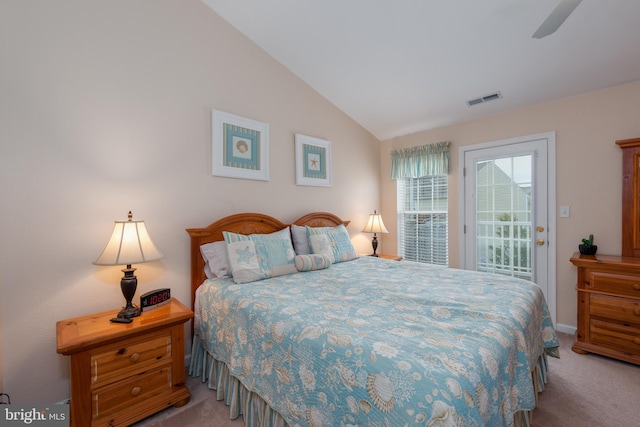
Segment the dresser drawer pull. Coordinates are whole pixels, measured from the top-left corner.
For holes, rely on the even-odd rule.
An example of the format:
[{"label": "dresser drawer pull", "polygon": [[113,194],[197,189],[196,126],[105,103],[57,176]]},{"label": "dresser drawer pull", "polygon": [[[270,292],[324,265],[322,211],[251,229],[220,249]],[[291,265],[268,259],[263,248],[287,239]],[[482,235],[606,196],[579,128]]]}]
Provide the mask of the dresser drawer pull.
[{"label": "dresser drawer pull", "polygon": [[140,394],[141,390],[141,387],[137,386],[136,386],[132,388],[130,393],[132,396],[136,396]]},{"label": "dresser drawer pull", "polygon": [[134,363],[138,361],[140,359],[140,355],[139,353],[135,353],[130,356],[130,361]]},{"label": "dresser drawer pull", "polygon": [[640,284],[636,283],[633,285],[633,289],[636,290],[640,290]]},{"label": "dresser drawer pull", "polygon": [[632,339],[634,340],[632,340],[634,344],[636,344],[640,345],[640,338],[638,337],[634,338]]},{"label": "dresser drawer pull", "polygon": [[634,315],[636,316],[640,316],[640,309],[634,309],[633,312]]}]

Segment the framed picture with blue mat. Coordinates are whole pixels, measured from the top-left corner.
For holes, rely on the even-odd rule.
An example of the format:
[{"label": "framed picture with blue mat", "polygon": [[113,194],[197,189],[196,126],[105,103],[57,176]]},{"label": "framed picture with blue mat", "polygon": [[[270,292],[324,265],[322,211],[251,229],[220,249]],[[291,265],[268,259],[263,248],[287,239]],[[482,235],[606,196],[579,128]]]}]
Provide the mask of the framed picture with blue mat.
[{"label": "framed picture with blue mat", "polygon": [[296,170],[296,184],[303,186],[322,186],[329,187],[332,185],[331,162],[331,145],[330,141],[300,134],[295,134]]},{"label": "framed picture with blue mat", "polygon": [[269,180],[269,124],[216,110],[212,110],[212,175],[218,176],[267,181]]}]

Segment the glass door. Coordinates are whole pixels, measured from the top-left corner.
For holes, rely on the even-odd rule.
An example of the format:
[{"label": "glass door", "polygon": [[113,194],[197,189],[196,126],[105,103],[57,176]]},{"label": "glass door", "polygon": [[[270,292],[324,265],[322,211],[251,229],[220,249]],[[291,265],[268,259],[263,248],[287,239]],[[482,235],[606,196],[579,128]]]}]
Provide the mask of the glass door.
[{"label": "glass door", "polygon": [[555,244],[551,230],[555,224],[555,196],[549,194],[550,183],[555,186],[555,162],[549,159],[555,143],[555,135],[551,133],[496,142],[469,147],[461,147],[460,152],[463,165],[463,233],[461,253],[461,266],[466,269],[507,275],[535,282],[542,288],[552,315],[555,320]]}]

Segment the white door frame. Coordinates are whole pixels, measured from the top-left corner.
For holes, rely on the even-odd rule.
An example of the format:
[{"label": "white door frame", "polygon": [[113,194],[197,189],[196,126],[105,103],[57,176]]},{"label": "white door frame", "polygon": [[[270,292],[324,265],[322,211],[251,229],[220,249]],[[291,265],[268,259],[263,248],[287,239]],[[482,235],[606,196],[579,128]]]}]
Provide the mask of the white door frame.
[{"label": "white door frame", "polygon": [[520,143],[535,140],[546,139],[547,143],[547,211],[547,226],[548,230],[547,237],[547,293],[546,297],[549,310],[554,324],[556,323],[556,247],[556,157],[555,153],[556,135],[554,131],[543,133],[487,142],[468,146],[463,146],[458,148],[459,178],[459,190],[458,201],[460,222],[459,227],[459,256],[460,268],[466,268],[466,243],[465,226],[468,221],[466,217],[465,177],[464,173],[466,152],[483,149],[493,148],[505,145]]}]

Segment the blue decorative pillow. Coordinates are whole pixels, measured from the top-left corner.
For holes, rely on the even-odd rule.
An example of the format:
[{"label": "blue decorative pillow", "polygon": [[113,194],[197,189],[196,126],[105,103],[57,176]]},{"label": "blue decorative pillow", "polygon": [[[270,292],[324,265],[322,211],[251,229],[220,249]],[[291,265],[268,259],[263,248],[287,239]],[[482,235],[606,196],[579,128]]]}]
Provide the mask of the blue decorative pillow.
[{"label": "blue decorative pillow", "polygon": [[356,259],[357,255],[348,235],[345,225],[341,224],[335,227],[306,227],[309,238],[309,243],[313,254],[324,254],[328,255],[332,263],[337,263]]},{"label": "blue decorative pillow", "polygon": [[325,269],[331,266],[331,260],[329,256],[325,254],[312,254],[306,255],[296,255],[295,260],[295,264],[298,271],[303,272],[311,271],[316,270]]},{"label": "blue decorative pillow", "polygon": [[295,254],[291,241],[289,227],[277,232],[269,234],[260,234],[244,235],[224,231],[223,235],[227,246],[227,252],[232,272],[234,283],[245,283],[288,274],[296,273],[297,269],[295,265]]}]

